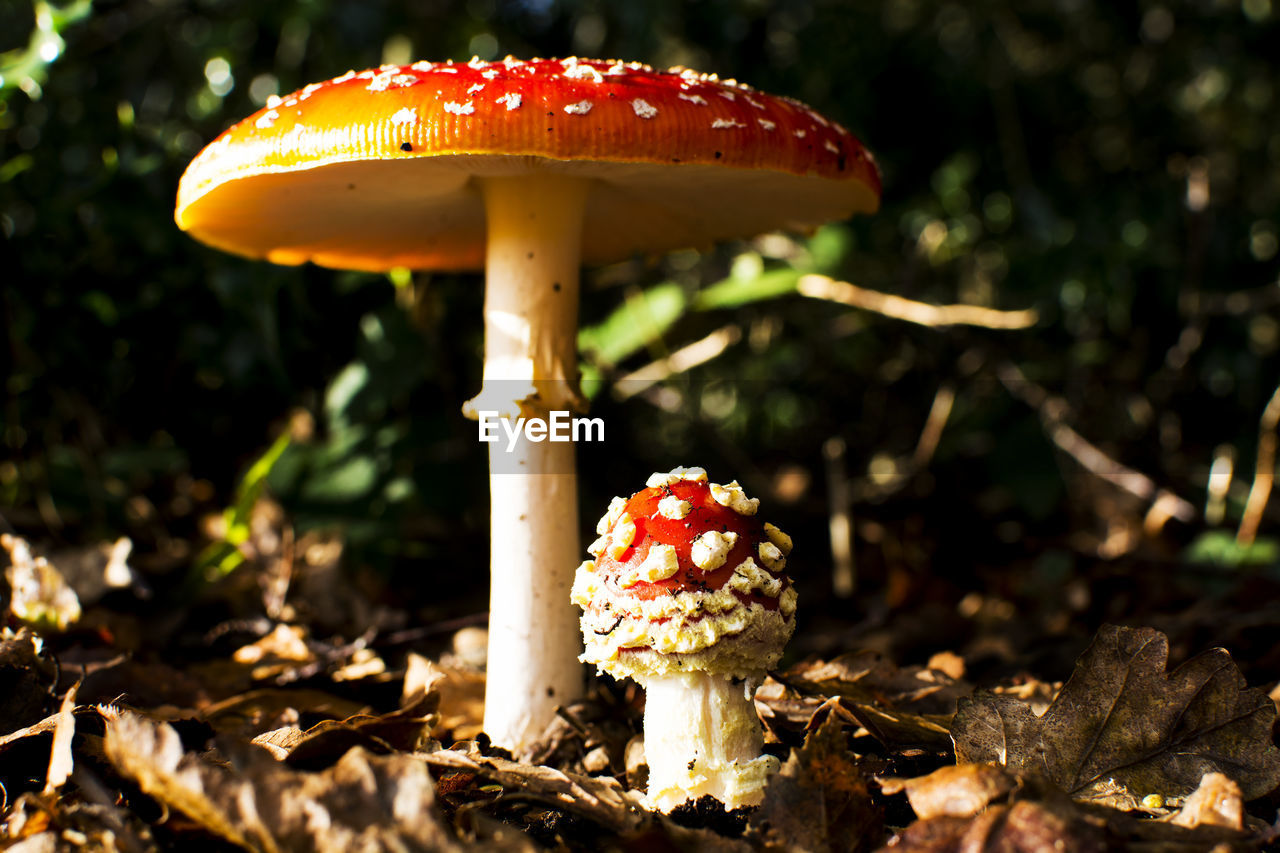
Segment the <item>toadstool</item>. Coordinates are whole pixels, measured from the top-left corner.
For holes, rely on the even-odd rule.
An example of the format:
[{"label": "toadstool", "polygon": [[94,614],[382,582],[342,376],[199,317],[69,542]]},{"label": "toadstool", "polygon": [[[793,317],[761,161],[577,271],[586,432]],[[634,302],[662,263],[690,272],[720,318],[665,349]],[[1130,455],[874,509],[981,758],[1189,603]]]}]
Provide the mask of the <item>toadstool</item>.
[{"label": "toadstool", "polygon": [[711,482],[702,468],[678,468],[651,476],[646,487],[628,499],[614,498],[596,530],[601,535],[588,549],[594,557],[577,568],[571,599],[582,609],[581,626],[586,649],[582,659],[618,679],[630,677],[645,686],[644,742],[649,771],[647,802],[664,813],[709,794],[729,809],[760,804],[768,776],[778,768],[777,758],[762,754],[763,734],[751,697],[768,668],[776,664],[794,628],[796,592],[784,573],[791,537],[757,517],[758,499],[747,498],[736,481],[723,486]]},{"label": "toadstool", "polygon": [[[658,70],[636,63],[570,59],[422,63],[351,72],[277,99],[224,132],[192,160],[179,185],[175,218],[180,227],[208,245],[252,258],[363,270],[486,270],[483,388],[467,410],[546,419],[551,412],[580,410],[576,345],[579,265],[791,227],[808,227],[876,209],[881,185],[868,151],[847,130],[797,102],[686,69]],[[525,441],[512,452],[502,443],[491,443],[491,604],[485,729],[494,742],[523,753],[563,703],[581,690],[577,634],[567,596],[578,551],[575,462],[571,444]]]}]

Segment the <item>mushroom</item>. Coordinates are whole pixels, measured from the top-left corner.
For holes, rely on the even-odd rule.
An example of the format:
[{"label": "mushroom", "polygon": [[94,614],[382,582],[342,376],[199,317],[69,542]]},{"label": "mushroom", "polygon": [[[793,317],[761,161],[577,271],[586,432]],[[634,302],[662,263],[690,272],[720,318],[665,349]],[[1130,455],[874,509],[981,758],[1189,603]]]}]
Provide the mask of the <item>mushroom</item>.
[{"label": "mushroom", "polygon": [[[580,411],[576,345],[579,266],[789,227],[807,227],[877,208],[880,178],[869,154],[848,131],[794,100],[767,95],[733,81],[682,69],[659,71],[637,63],[570,59],[387,65],[304,87],[226,130],[193,160],[180,182],[175,217],[179,226],[209,245],[247,257],[361,270],[486,270],[483,388],[465,409],[514,419]],[[491,600],[485,730],[495,743],[523,753],[542,732],[557,707],[580,693],[579,645],[567,596],[579,547],[574,453],[570,443],[524,441],[512,453],[504,442],[491,443]]]},{"label": "mushroom", "polygon": [[581,659],[616,678],[633,678],[645,687],[644,741],[649,773],[647,803],[663,813],[708,794],[729,809],[759,805],[769,776],[780,766],[775,756],[762,755],[763,735],[752,697],[767,668],[775,666],[794,628],[796,593],[784,571],[791,537],[757,517],[758,499],[748,498],[736,481],[723,486],[711,482],[702,468],[680,468],[651,476],[646,487],[628,499],[615,498],[596,529],[601,536],[588,548],[593,557],[577,568],[571,599],[582,609],[581,626],[586,649]]}]

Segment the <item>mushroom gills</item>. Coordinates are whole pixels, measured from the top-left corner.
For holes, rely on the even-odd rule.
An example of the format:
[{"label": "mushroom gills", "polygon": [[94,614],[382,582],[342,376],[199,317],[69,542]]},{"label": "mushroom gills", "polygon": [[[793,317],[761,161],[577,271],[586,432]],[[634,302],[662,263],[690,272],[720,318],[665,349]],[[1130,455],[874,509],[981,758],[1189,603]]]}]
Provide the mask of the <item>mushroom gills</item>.
[{"label": "mushroom gills", "polygon": [[760,805],[769,776],[780,768],[777,757],[761,754],[764,736],[753,702],[756,679],[735,679],[699,671],[670,673],[645,679],[646,705],[644,720],[644,743],[649,772],[646,800],[649,807],[667,813],[687,801],[710,795],[730,809]]}]

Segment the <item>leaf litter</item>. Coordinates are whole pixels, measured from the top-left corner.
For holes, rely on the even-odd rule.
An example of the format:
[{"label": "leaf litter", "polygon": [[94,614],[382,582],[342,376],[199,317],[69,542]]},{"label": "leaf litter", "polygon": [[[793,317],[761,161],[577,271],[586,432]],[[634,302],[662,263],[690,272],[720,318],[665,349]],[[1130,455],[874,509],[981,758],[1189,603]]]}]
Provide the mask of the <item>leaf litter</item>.
[{"label": "leaf litter", "polygon": [[[760,807],[745,816],[699,810],[672,819],[643,809],[642,691],[598,680],[584,699],[562,708],[530,764],[490,746],[480,730],[485,678],[460,630],[453,653],[397,650],[404,617],[366,602],[336,574],[330,549],[259,574],[294,583],[243,584],[233,575],[220,587],[235,614],[256,594],[260,616],[228,619],[204,636],[202,649],[161,655],[146,647],[152,627],[130,613],[107,611],[102,588],[138,596],[141,587],[119,543],[45,560],[10,540],[7,550],[38,569],[48,603],[27,605],[29,627],[4,628],[0,647],[0,850],[163,850],[187,846],[255,851],[632,849],[719,850],[1258,850],[1276,842],[1280,754],[1272,741],[1276,706],[1262,690],[1249,688],[1229,653],[1207,650],[1168,670],[1169,639],[1154,628],[1102,627],[1063,685],[1024,673],[976,688],[964,654],[936,650],[926,665],[900,665],[884,652],[854,651],[811,657],[770,675],[755,697],[771,751],[783,761]],[[59,564],[74,565],[86,610],[60,609]],[[254,547],[245,560],[281,562],[289,548]],[[338,589],[341,608],[323,604]]]}]

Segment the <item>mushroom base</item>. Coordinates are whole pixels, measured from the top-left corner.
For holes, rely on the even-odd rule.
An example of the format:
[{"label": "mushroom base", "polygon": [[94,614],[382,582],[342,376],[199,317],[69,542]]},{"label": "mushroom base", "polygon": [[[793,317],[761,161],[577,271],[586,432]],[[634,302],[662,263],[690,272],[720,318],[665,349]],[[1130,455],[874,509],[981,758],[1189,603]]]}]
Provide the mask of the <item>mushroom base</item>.
[{"label": "mushroom base", "polygon": [[703,672],[680,672],[645,679],[646,697],[644,736],[649,779],[646,801],[651,808],[667,813],[687,801],[710,795],[729,809],[760,805],[769,776],[780,768],[778,758],[762,754],[763,733],[752,699],[758,678],[737,680]]}]

